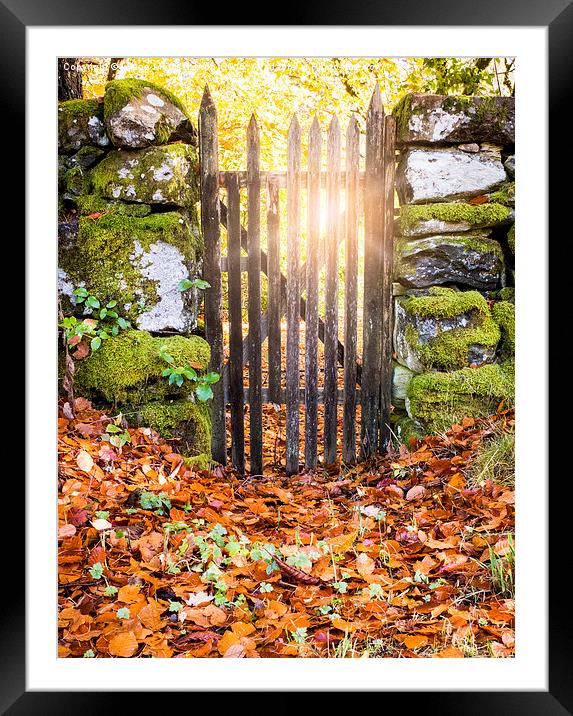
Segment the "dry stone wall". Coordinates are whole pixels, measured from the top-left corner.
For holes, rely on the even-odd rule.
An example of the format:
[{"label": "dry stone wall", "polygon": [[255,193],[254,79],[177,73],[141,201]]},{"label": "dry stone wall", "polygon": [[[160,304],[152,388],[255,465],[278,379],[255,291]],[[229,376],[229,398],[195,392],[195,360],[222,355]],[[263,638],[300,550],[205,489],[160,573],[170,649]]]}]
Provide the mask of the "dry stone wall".
[{"label": "dry stone wall", "polygon": [[203,370],[209,363],[209,347],[201,337],[190,335],[196,330],[200,296],[197,288],[180,291],[180,281],[200,277],[203,251],[198,209],[199,202],[197,133],[182,103],[168,91],[152,83],[136,79],[109,81],[102,99],[61,101],[58,108],[59,146],[59,288],[63,311],[85,317],[85,304],[77,303],[74,291],[82,287],[101,302],[117,301],[116,312],[131,323],[131,328],[105,340],[98,351],[77,362],[76,381],[83,394],[113,406],[162,432],[166,437],[178,436],[187,455],[210,455],[210,423],[207,406],[193,401],[189,384],[168,386],[161,373],[165,366],[158,353],[162,344],[181,363]]},{"label": "dry stone wall", "polygon": [[395,430],[402,439],[440,429],[465,416],[478,416],[495,412],[500,403],[510,407],[514,397],[514,287],[515,217],[514,98],[505,97],[458,97],[414,94],[406,96],[395,109],[399,155],[395,184],[401,209],[395,226],[394,289],[394,348],[393,397]]}]

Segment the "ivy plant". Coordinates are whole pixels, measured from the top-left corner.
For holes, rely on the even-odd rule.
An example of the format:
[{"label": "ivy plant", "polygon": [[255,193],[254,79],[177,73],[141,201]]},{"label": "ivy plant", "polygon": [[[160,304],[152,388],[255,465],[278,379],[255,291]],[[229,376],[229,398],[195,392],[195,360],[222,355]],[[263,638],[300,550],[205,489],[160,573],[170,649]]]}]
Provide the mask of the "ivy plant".
[{"label": "ivy plant", "polygon": [[199,374],[195,369],[188,365],[176,365],[175,359],[167,350],[167,346],[163,345],[160,348],[159,355],[168,365],[162,372],[162,376],[167,378],[169,385],[176,385],[180,388],[184,383],[187,380],[194,384],[193,394],[199,401],[204,402],[214,397],[211,385],[217,382],[220,378],[219,374],[215,372],[211,372],[204,374]]}]

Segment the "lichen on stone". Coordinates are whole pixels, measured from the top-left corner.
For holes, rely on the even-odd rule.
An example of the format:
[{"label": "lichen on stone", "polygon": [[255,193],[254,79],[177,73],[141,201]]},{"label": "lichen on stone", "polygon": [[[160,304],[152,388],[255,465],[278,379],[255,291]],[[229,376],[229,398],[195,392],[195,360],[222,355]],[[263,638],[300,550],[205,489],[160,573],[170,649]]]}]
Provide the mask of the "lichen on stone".
[{"label": "lichen on stone", "polygon": [[198,162],[196,150],[191,145],[179,143],[136,150],[113,150],[96,166],[90,172],[92,191],[108,199],[117,199],[148,204],[171,204],[187,208],[199,199],[199,193],[197,168]]}]

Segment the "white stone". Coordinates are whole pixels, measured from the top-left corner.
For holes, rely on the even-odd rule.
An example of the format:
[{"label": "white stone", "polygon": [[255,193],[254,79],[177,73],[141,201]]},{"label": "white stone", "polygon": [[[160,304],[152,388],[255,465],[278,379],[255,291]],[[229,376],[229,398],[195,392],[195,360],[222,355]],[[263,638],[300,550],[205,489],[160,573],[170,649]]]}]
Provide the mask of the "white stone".
[{"label": "white stone", "polygon": [[471,154],[455,149],[409,149],[405,153],[399,165],[397,173],[397,186],[401,203],[419,203],[445,201],[483,194],[496,188],[507,179],[506,172],[498,158],[485,154]]}]

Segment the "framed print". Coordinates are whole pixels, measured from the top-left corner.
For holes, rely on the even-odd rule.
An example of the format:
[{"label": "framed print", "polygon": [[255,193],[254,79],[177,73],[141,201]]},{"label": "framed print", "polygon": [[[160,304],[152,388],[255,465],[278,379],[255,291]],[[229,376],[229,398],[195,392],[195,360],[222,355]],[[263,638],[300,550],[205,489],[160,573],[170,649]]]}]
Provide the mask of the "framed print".
[{"label": "framed print", "polygon": [[[4,112],[15,152],[9,184],[20,171],[26,182],[26,486],[26,566],[12,557],[2,613],[2,713],[99,712],[112,692],[178,691],[208,708],[216,691],[246,703],[252,692],[284,692],[284,703],[298,709],[299,692],[392,692],[393,700],[446,713],[573,713],[563,538],[556,530],[567,521],[563,484],[549,484],[549,456],[564,449],[548,430],[549,235],[567,191],[554,172],[563,161],[563,110],[571,82],[572,7],[565,1],[524,8],[515,3],[404,8],[314,7],[289,17],[303,25],[211,25],[203,10],[164,4],[159,8],[66,3],[57,9],[1,0]],[[411,385],[466,385],[486,375],[489,412],[473,413],[467,402],[442,425]],[[508,364],[515,373],[515,489],[499,477],[512,446],[506,434],[487,466],[495,471],[472,482],[463,460],[502,425],[513,430],[513,389],[506,388]],[[401,418],[429,430],[401,441]],[[434,333],[462,335],[463,345],[422,335],[432,320]],[[118,369],[106,361],[113,343],[127,345]],[[80,61],[83,89],[76,95],[74,61]],[[491,72],[491,92],[479,88],[483,70]],[[409,385],[398,401],[397,374]],[[94,377],[98,358],[110,378]],[[9,539],[23,545],[21,525]],[[108,251],[114,236],[127,243]],[[525,237],[516,251],[515,229]]]}]

